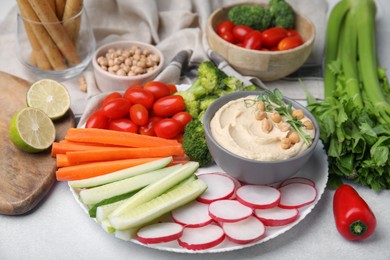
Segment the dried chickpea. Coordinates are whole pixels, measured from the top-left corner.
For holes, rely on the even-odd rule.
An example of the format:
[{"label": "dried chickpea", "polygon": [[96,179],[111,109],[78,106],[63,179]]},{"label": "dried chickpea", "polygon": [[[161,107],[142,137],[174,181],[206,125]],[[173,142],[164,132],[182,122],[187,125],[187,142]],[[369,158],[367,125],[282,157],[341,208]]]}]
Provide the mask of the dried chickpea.
[{"label": "dried chickpea", "polygon": [[303,110],[299,109],[295,109],[297,110],[293,110],[291,113],[292,117],[297,118],[295,119],[300,120],[304,118],[304,115]]},{"label": "dried chickpea", "polygon": [[270,117],[273,122],[277,123],[281,122],[282,119],[280,114],[277,112],[273,112],[275,113],[272,113]]},{"label": "dried chickpea", "polygon": [[282,122],[278,124],[279,129],[283,132],[286,132],[290,130],[291,126],[289,123],[285,122]]},{"label": "dried chickpea", "polygon": [[125,71],[123,69],[119,69],[116,73],[116,75],[121,76],[126,76],[127,75]]},{"label": "dried chickpea", "polygon": [[287,137],[288,137],[289,140],[290,138],[291,144],[295,144],[299,142],[300,140],[300,138],[297,132],[292,132],[290,133],[289,133]]},{"label": "dried chickpea", "polygon": [[256,120],[261,120],[267,117],[267,113],[263,111],[257,110],[256,109],[255,116]]},{"label": "dried chickpea", "polygon": [[273,129],[273,125],[271,121],[267,119],[263,119],[265,120],[262,120],[262,124],[261,127],[263,131],[263,132],[268,133]]},{"label": "dried chickpea", "polygon": [[310,120],[306,120],[303,122],[303,126],[304,125],[306,129],[311,130],[314,128],[313,124]]},{"label": "dried chickpea", "polygon": [[258,101],[256,106],[257,110],[264,111],[265,111],[265,103],[262,101]]},{"label": "dried chickpea", "polygon": [[291,142],[289,138],[284,137],[284,138],[281,139],[281,143],[280,144],[282,149],[289,149],[291,146]]}]

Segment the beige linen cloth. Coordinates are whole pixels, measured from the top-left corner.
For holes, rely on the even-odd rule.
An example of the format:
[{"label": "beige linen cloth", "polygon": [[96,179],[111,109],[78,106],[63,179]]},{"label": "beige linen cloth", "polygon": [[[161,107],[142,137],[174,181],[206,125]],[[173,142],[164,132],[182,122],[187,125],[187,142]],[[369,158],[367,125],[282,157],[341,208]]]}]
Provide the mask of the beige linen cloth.
[{"label": "beige linen cloth", "polygon": [[[109,42],[123,39],[141,41],[154,44],[161,50],[165,58],[164,68],[157,79],[178,84],[190,84],[196,77],[196,69],[200,62],[210,59],[210,51],[203,32],[210,14],[216,9],[222,6],[238,2],[243,2],[243,0],[108,0],[84,0],[84,6],[90,20],[97,43],[97,47]],[[327,8],[327,0],[287,0],[296,10],[311,19],[316,27],[316,39],[313,51],[305,65],[301,78],[315,97],[323,98],[323,83],[319,73],[323,55]],[[15,7],[0,25],[1,34],[0,39],[0,71],[4,71],[30,81],[38,80],[37,76],[26,70],[16,58],[15,52],[16,36],[16,23],[17,7]],[[79,77],[62,82],[70,92],[72,103],[71,107],[77,118],[85,112],[84,118],[101,98],[99,98],[101,92],[95,83],[91,64],[82,74],[87,81],[87,93],[82,92],[80,88]],[[305,99],[305,95],[299,82],[293,78],[285,79],[266,83],[265,87],[272,89],[278,87],[286,96],[296,99]],[[218,65],[228,74],[235,73],[225,61]],[[250,77],[244,77],[243,81],[254,80]],[[251,1],[267,3],[268,0]],[[263,83],[255,79],[258,85]]]}]

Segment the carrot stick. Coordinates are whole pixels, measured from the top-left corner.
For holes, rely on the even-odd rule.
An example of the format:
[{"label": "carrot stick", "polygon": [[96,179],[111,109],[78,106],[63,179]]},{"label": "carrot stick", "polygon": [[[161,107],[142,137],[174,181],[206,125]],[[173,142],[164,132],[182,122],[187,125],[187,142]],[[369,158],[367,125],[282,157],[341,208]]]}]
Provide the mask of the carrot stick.
[{"label": "carrot stick", "polygon": [[57,154],[56,157],[56,164],[58,168],[63,167],[70,166],[70,164],[66,155],[67,154]]},{"label": "carrot stick", "polygon": [[106,161],[138,158],[153,157],[184,156],[184,150],[180,144],[173,146],[150,147],[142,148],[122,148],[112,149],[92,150],[69,152],[66,153],[68,160],[71,165],[89,162]]},{"label": "carrot stick", "polygon": [[131,167],[159,159],[160,158],[140,158],[136,159],[132,159],[120,160],[101,162],[96,162],[78,165],[59,168],[56,172],[56,177],[58,181],[64,181],[77,180],[89,178],[106,174],[116,171]]},{"label": "carrot stick", "polygon": [[65,137],[66,140],[74,141],[79,142],[88,142],[95,143],[108,144],[129,147],[152,147],[169,146],[181,144],[176,140],[166,139],[152,136],[142,135],[137,134],[133,133],[109,130],[92,128],[70,128],[67,133]]},{"label": "carrot stick", "polygon": [[101,145],[102,146],[88,144],[86,143],[66,142],[55,142],[52,144],[52,148],[51,153],[53,158],[54,157],[59,154],[66,154],[67,152],[78,151],[93,150],[97,150],[108,149],[106,150],[113,149],[118,149],[118,147],[113,147]]}]

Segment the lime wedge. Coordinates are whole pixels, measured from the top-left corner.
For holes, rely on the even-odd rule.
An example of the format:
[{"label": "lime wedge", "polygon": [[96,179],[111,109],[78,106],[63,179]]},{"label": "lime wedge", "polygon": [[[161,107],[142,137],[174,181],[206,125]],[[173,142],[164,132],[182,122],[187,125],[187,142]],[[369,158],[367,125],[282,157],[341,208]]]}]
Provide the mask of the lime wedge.
[{"label": "lime wedge", "polygon": [[11,122],[9,131],[12,142],[20,149],[27,152],[34,153],[40,152],[47,149],[51,146],[55,139],[56,130],[52,121],[43,111],[35,108],[28,107],[21,110],[14,115]]},{"label": "lime wedge", "polygon": [[32,84],[27,93],[27,106],[37,108],[42,110],[53,120],[57,119],[63,116],[69,110],[70,106],[70,97],[68,92],[66,88],[60,83],[56,81],[48,79],[42,79]]}]

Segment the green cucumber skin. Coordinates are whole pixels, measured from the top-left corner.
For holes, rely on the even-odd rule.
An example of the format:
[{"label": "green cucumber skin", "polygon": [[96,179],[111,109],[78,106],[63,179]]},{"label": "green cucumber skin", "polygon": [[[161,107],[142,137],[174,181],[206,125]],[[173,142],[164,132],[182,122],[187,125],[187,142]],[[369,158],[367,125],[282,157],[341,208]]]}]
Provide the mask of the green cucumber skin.
[{"label": "green cucumber skin", "polygon": [[123,204],[118,207],[115,211],[110,214],[109,218],[112,216],[118,216],[142,204],[147,202],[156,197],[162,194],[168,190],[172,187],[191,176],[199,167],[199,163],[195,162],[188,162],[183,166],[179,169],[167,176],[157,181],[152,184],[147,186],[130,198]]},{"label": "green cucumber skin", "polygon": [[184,205],[192,201],[202,194],[207,189],[207,185],[201,180],[199,179],[183,185],[151,200],[136,207],[122,215],[110,217],[109,220],[113,228],[117,230],[124,230],[139,227],[155,219],[174,209]]},{"label": "green cucumber skin", "polygon": [[99,186],[93,188],[85,189],[80,191],[80,199],[84,204],[89,205],[93,205],[103,200],[123,194],[139,190],[148,185],[170,174],[177,169],[182,167],[182,165],[176,165],[174,166],[168,167],[157,170],[139,175],[121,180]]},{"label": "green cucumber skin", "polygon": [[95,218],[97,217],[97,211],[98,207],[100,207],[111,204],[121,201],[124,201],[139,191],[137,190],[135,191],[134,191],[123,194],[113,197],[103,200],[96,204],[92,206],[93,207],[89,209],[89,213],[90,217]]},{"label": "green cucumber skin", "polygon": [[169,164],[172,160],[172,157],[168,157],[164,158],[158,159],[154,161],[132,167],[107,174],[99,176],[86,179],[71,181],[69,183],[72,188],[89,188],[102,185],[123,179],[124,179],[142,174],[163,168]]},{"label": "green cucumber skin", "polygon": [[[126,201],[130,196],[125,196],[121,195],[102,201],[102,203],[95,204],[90,210],[90,216],[92,217],[96,217],[96,220],[101,223],[103,220],[107,219],[109,214],[110,214],[118,207]],[[189,177],[167,191],[167,192],[175,188],[185,184],[193,181],[197,179],[197,176],[194,174]],[[131,192],[131,195],[133,195],[137,192]],[[120,201],[120,203],[115,203],[116,201]],[[118,200],[115,199],[118,198]]]}]

